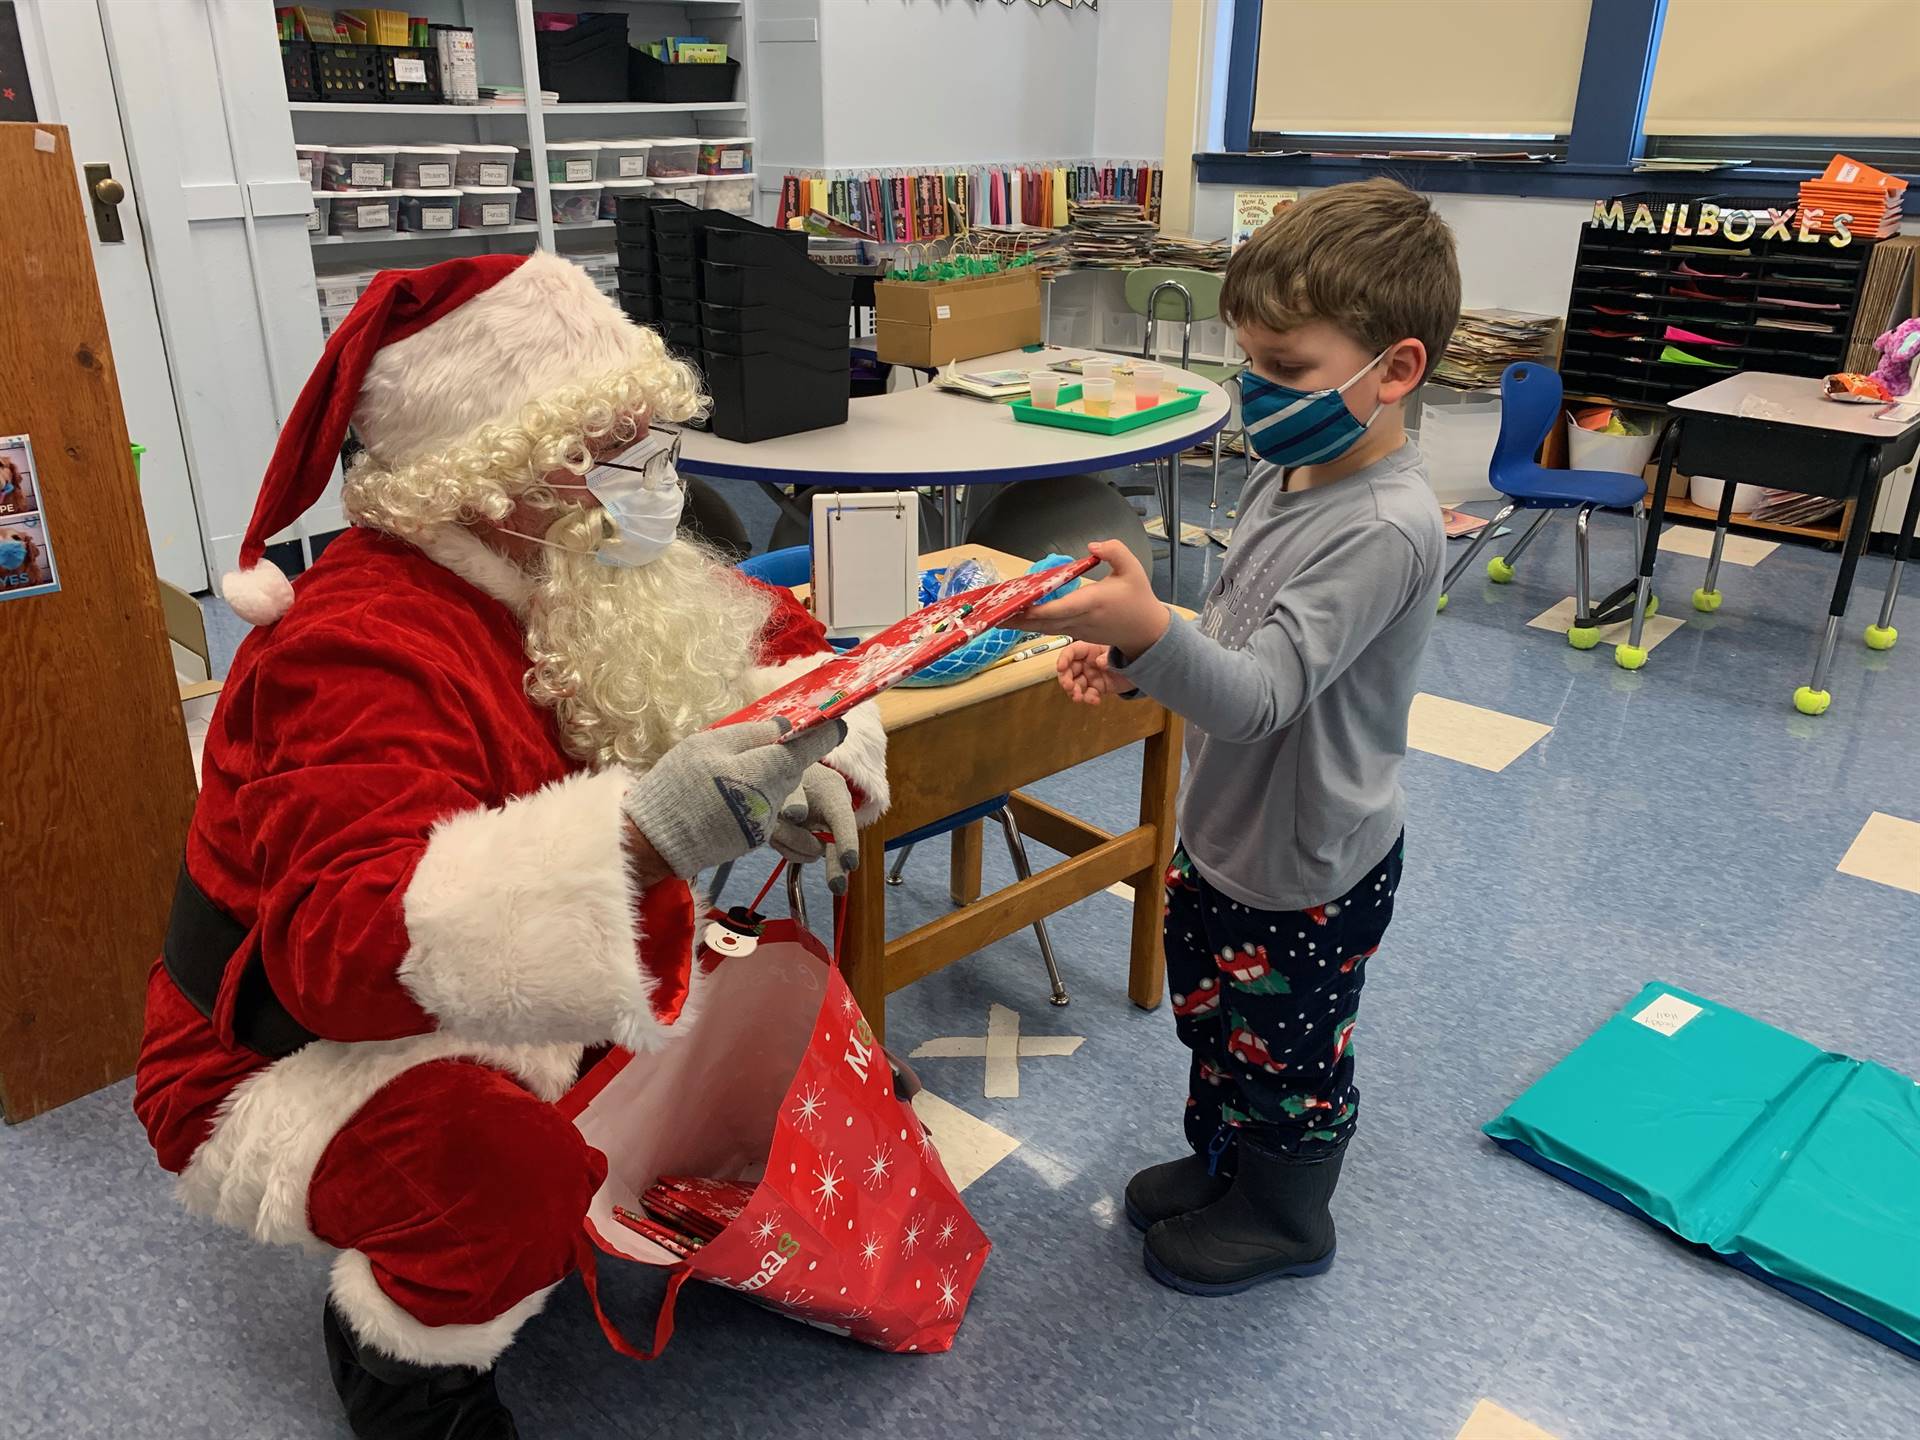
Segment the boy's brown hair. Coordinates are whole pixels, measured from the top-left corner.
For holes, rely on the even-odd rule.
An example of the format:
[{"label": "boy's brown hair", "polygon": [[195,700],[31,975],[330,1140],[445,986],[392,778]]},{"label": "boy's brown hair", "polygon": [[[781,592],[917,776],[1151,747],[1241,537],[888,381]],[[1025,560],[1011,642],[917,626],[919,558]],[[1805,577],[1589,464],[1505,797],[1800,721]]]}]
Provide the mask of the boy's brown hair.
[{"label": "boy's brown hair", "polygon": [[1428,374],[1440,358],[1459,319],[1461,285],[1453,233],[1425,198],[1392,179],[1379,178],[1326,188],[1282,210],[1235,253],[1226,272],[1219,308],[1231,325],[1251,321],[1282,332],[1318,318],[1336,327],[1373,353],[1403,339],[1416,337],[1426,345]]}]

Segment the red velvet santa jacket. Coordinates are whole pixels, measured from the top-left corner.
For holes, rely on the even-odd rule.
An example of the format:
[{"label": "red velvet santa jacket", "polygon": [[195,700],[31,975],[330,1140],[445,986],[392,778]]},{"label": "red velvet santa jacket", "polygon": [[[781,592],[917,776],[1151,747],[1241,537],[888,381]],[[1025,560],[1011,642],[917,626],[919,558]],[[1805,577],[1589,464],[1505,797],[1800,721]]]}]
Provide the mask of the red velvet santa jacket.
[{"label": "red velvet santa jacket", "polygon": [[[561,750],[550,715],[525,695],[524,578],[463,532],[448,532],[423,550],[371,531],[349,530],[300,578],[288,616],[242,642],[213,719],[186,860],[188,873],[217,908],[249,931],[244,954],[257,955],[280,1002],[318,1040],[275,1062],[233,1043],[229,991],[207,1020],[155,963],[134,1104],[164,1167],[180,1173],[188,1205],[272,1240],[305,1240],[305,1185],[328,1139],[379,1086],[413,1064],[459,1054],[501,1066],[546,1099],[570,1085],[583,1046],[610,1041],[640,1049],[672,1038],[692,981],[693,900],[678,880],[635,895],[624,863],[620,808],[627,771],[587,772]],[[755,689],[763,693],[831,653],[816,622],[782,592],[760,641]],[[873,715],[855,716],[847,742],[829,760],[851,780],[866,815],[885,805],[884,738]]]}]

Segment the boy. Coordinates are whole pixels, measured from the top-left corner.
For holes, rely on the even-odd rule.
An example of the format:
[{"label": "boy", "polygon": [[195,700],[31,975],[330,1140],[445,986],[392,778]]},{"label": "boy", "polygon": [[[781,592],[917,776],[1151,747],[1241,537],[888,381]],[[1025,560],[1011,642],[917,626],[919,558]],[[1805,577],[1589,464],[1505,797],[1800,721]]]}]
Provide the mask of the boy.
[{"label": "boy", "polygon": [[1405,438],[1404,405],[1439,357],[1458,319],[1460,283],[1452,235],[1425,199],[1385,179],[1328,188],[1285,210],[1241,248],[1229,265],[1220,304],[1250,362],[1240,381],[1248,439],[1263,462],[1242,499],[1233,546],[1197,624],[1172,616],[1125,545],[1106,541],[1092,547],[1113,575],[1030,612],[1029,628],[1073,636],[1059,663],[1062,686],[1086,704],[1140,690],[1191,722],[1164,939],[1178,1037],[1193,1051],[1185,1126],[1194,1154],[1138,1173],[1126,1189],[1129,1218],[1146,1232],[1146,1266],[1159,1281],[1191,1294],[1233,1294],[1274,1277],[1321,1274],[1334,1260],[1334,1227],[1328,1209],[1357,1109],[1351,1036],[1367,962],[1386,932],[1401,871],[1405,798],[1398,782],[1409,708],[1443,573],[1443,526],[1417,450]]}]

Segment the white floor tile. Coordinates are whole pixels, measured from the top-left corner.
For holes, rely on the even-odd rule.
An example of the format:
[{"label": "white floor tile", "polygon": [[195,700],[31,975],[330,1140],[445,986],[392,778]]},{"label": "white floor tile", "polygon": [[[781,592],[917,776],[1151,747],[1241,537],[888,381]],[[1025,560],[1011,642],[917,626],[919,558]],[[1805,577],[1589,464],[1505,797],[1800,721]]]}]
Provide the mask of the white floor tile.
[{"label": "white floor tile", "polygon": [[1494,772],[1503,770],[1553,730],[1549,725],[1421,692],[1415,696],[1409,714],[1408,744],[1411,748]]},{"label": "white floor tile", "polygon": [[[1710,554],[1713,531],[1693,526],[1672,526],[1661,533],[1660,548],[1662,552],[1706,559]],[[1731,533],[1726,538],[1722,554],[1724,563],[1750,567],[1758,564],[1779,548],[1779,543]]]},{"label": "white floor tile", "polygon": [[1920,894],[1920,823],[1875,811],[1861,829],[1837,868],[1843,873],[1914,893]]},{"label": "white floor tile", "polygon": [[[1576,607],[1574,597],[1568,597],[1528,622],[1529,627],[1557,632],[1563,636],[1575,619]],[[1642,634],[1643,648],[1650,651],[1679,629],[1685,622],[1669,616],[1663,611],[1647,618]],[[1616,645],[1625,642],[1630,633],[1630,621],[1623,621],[1600,628],[1601,644]]]},{"label": "white floor tile", "polygon": [[943,1165],[956,1188],[962,1191],[1020,1147],[1018,1140],[923,1088],[912,1102],[915,1113],[930,1133]]}]

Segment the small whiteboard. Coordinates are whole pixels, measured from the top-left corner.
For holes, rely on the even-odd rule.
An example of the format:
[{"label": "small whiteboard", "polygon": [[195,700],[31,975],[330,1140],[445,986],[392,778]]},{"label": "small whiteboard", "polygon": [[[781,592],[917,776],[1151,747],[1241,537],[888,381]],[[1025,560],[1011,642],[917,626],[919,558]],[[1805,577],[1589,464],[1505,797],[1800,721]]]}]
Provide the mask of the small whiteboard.
[{"label": "small whiteboard", "polygon": [[815,613],[831,637],[866,639],[917,610],[920,566],[918,494],[910,490],[815,494],[812,498],[812,589]]}]

